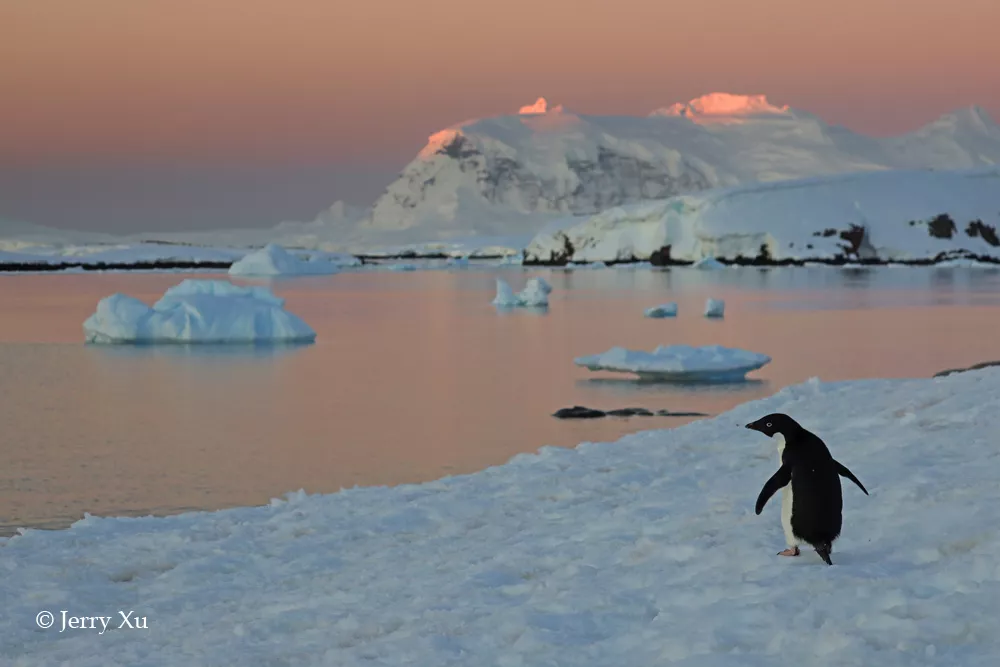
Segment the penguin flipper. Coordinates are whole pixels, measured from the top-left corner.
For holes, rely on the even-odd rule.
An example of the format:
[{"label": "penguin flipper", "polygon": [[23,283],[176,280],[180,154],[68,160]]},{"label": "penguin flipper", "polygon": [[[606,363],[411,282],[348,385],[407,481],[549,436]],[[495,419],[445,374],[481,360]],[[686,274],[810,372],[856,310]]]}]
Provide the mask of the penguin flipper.
[{"label": "penguin flipper", "polygon": [[868,492],[863,485],[849,469],[838,461],[834,461],[835,465],[836,465],[838,474],[852,481],[868,496]]},{"label": "penguin flipper", "polygon": [[765,505],[772,495],[791,482],[791,466],[784,464],[767,481],[763,487],[757,499],[755,509],[755,514],[760,515]]}]

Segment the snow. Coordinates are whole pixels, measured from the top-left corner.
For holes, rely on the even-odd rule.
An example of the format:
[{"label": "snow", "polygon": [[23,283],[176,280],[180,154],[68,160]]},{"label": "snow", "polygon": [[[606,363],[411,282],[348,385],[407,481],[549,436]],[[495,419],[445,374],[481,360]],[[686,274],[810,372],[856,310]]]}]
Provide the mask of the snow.
[{"label": "snow", "polygon": [[706,257],[694,263],[693,268],[704,270],[716,270],[725,268],[727,267],[713,257]]},{"label": "snow", "polygon": [[671,302],[669,303],[649,308],[644,312],[644,316],[648,318],[659,318],[676,317],[678,310],[677,302]]},{"label": "snow", "polygon": [[720,318],[724,316],[725,303],[722,299],[707,298],[704,313],[705,317]]},{"label": "snow", "polygon": [[736,348],[729,348],[717,345],[698,347],[684,345],[658,346],[652,353],[615,347],[603,353],[576,358],[573,363],[593,371],[604,371],[633,373],[644,379],[685,382],[712,382],[742,380],[747,373],[762,367],[771,361],[770,356]]},{"label": "snow", "polygon": [[723,122],[738,122],[754,117],[766,117],[776,115],[787,115],[792,112],[788,106],[777,106],[770,103],[764,95],[744,95],[724,93],[712,93],[693,100],[687,103],[677,103],[665,108],[656,110],[649,115],[654,116],[681,116],[699,124]]},{"label": "snow", "polygon": [[519,293],[515,294],[509,284],[502,279],[496,278],[496,285],[497,291],[493,304],[499,307],[507,308],[518,307],[548,307],[548,296],[553,288],[542,278],[533,278],[528,280],[524,289]]},{"label": "snow", "polygon": [[[546,261],[560,257],[573,262],[586,262],[649,258],[653,252],[669,245],[671,260],[696,261],[706,258],[757,258],[764,248],[772,260],[827,260],[845,257],[892,260],[935,259],[942,253],[963,253],[1000,258],[1000,242],[995,235],[1000,227],[1000,168],[991,167],[973,170],[947,171],[891,171],[865,172],[719,189],[614,209],[564,225],[552,224],[536,236],[524,251],[528,261]],[[864,241],[853,255],[850,241],[841,235],[850,233],[852,225],[864,230]],[[935,234],[931,222],[944,213],[952,222],[943,226],[945,234]],[[985,235],[975,227],[977,220],[988,228]],[[566,246],[574,248],[572,254],[565,256]]]},{"label": "snow", "polygon": [[549,107],[547,100],[543,97],[539,97],[534,104],[522,106],[518,111],[519,115],[531,115],[551,113],[560,113],[564,110],[562,105],[557,105],[553,107]]},{"label": "snow", "polygon": [[244,287],[221,281],[188,279],[168,289],[152,308],[135,298],[119,293],[106,297],[99,302],[95,313],[84,322],[85,340],[92,343],[224,343],[243,344],[312,342],[316,336],[315,332],[298,317],[284,309],[284,300],[262,286]]},{"label": "snow", "polygon": [[[0,654],[12,665],[290,665],[541,665],[585,667],[668,665],[743,666],[806,664],[818,667],[877,665],[881,667],[993,666],[1000,651],[996,620],[1000,541],[1000,464],[994,435],[1000,430],[1000,370],[988,369],[938,379],[807,382],[709,419],[673,429],[645,431],[612,443],[585,443],[574,449],[547,447],[482,472],[416,485],[350,489],[331,495],[292,494],[269,505],[157,518],[85,518],[66,531],[32,530],[4,541]],[[844,482],[844,528],[828,568],[807,548],[798,559],[775,556],[784,545],[776,501],[755,517],[753,500],[778,465],[774,442],[742,426],[771,412],[786,412],[824,439],[835,457],[860,477],[871,497]],[[112,616],[108,632],[36,628],[34,619],[41,610]],[[118,630],[118,608],[148,618],[149,631]]]},{"label": "snow", "polygon": [[263,248],[249,254],[232,264],[229,269],[229,274],[236,276],[287,276],[328,274],[334,273],[339,269],[334,263],[324,260],[303,260],[276,244],[268,244]]}]

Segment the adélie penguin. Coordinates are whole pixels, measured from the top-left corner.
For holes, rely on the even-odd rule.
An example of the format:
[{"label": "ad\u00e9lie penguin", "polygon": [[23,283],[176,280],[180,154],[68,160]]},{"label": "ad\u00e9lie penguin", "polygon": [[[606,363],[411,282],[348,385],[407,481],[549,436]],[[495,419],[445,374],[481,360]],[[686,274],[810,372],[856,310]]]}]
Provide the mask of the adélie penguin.
[{"label": "ad\u00e9lie penguin", "polygon": [[833,458],[824,442],[785,413],[772,413],[748,424],[746,428],[777,439],[781,466],[764,485],[757,499],[755,513],[760,515],[766,503],[778,489],[782,489],[782,523],[788,548],[778,554],[785,556],[798,556],[800,543],[810,544],[828,565],[833,565],[830,556],[833,543],[840,534],[842,526],[842,491],[839,476],[849,478],[868,496],[867,490],[851,471]]}]

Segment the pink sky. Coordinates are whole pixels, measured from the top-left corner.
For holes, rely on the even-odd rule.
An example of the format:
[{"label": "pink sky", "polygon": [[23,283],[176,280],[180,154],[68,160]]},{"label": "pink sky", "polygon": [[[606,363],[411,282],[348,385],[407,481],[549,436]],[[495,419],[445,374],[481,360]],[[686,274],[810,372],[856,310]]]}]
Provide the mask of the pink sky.
[{"label": "pink sky", "polygon": [[978,103],[1000,120],[1000,39],[1000,0],[804,2],[800,0],[702,0],[682,3],[665,0],[422,0],[45,0],[0,3],[0,100],[0,162],[10,165],[78,162],[301,163],[359,161],[403,165],[435,130],[467,118],[514,111],[541,95],[581,112],[641,114],[712,91],[767,94],[771,102],[811,110],[830,121],[879,135],[908,130],[956,108]]}]

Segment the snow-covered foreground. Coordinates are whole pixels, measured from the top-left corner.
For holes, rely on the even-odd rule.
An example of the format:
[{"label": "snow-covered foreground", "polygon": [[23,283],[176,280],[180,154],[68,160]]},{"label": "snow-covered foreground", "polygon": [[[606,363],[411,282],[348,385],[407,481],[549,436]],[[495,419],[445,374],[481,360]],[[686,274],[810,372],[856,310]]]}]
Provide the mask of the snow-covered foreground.
[{"label": "snow-covered foreground", "polygon": [[[0,580],[0,663],[16,665],[258,665],[595,665],[732,667],[784,664],[899,667],[932,665],[995,666],[1000,652],[996,623],[1000,585],[1000,460],[995,435],[1000,427],[1000,371],[990,369],[931,380],[800,384],[717,417],[672,430],[644,432],[613,443],[582,445],[574,450],[548,448],[476,474],[412,486],[355,489],[324,496],[296,495],[270,506],[157,518],[84,520],[65,532],[31,531],[0,546],[4,575]],[[828,568],[809,550],[796,560],[774,555],[784,546],[777,503],[771,501],[759,518],[752,513],[757,492],[778,465],[774,442],[742,426],[771,411],[786,411],[826,440],[835,457],[856,473],[872,496],[845,485],[845,527]],[[59,629],[62,612],[113,617],[110,630]],[[147,619],[149,630],[120,629],[119,609]],[[35,616],[44,610],[56,614],[54,629],[38,629]]]}]

